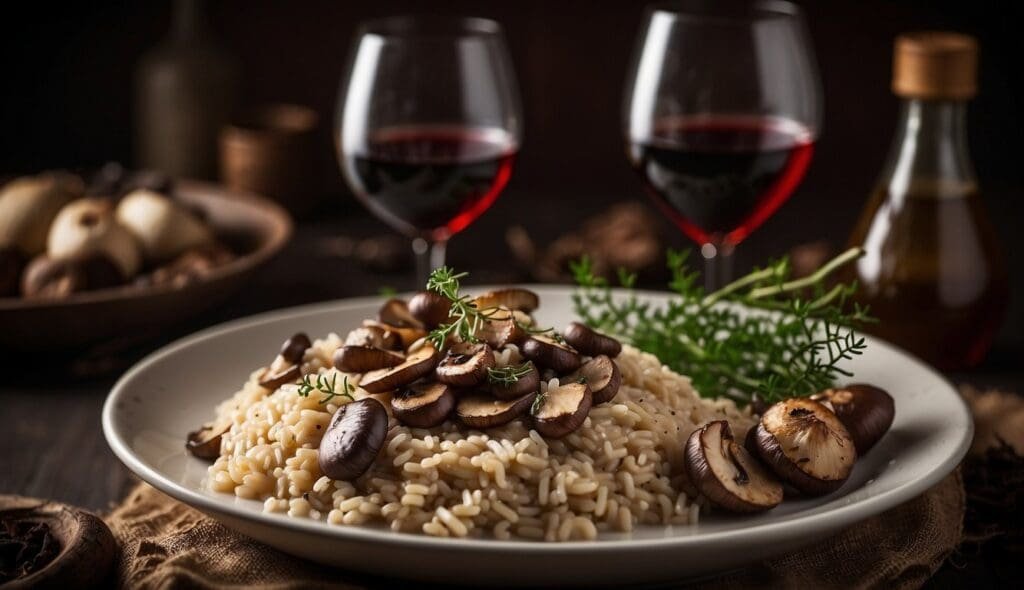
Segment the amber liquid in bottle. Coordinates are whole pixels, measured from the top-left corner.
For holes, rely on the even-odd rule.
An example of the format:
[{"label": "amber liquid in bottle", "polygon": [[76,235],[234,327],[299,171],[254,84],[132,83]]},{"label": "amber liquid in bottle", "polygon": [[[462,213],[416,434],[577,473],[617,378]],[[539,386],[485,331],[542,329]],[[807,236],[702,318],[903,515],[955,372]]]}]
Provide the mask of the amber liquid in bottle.
[{"label": "amber liquid in bottle", "polygon": [[882,179],[849,242],[865,249],[865,254],[849,271],[859,283],[858,302],[869,305],[878,322],[866,330],[905,348],[938,367],[951,370],[974,366],[984,357],[1000,325],[1007,298],[1007,279],[998,241],[983,207],[965,146],[965,103],[954,101],[910,100],[903,103],[902,128]]}]

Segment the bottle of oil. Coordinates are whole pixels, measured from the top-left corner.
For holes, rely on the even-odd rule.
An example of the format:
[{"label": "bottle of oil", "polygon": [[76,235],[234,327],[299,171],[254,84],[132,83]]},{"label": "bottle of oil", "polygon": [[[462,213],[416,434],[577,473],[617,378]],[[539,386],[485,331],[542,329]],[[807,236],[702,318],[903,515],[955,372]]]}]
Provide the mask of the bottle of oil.
[{"label": "bottle of oil", "polygon": [[849,241],[864,248],[865,254],[851,270],[860,286],[857,299],[871,307],[871,314],[880,320],[867,330],[900,345],[942,369],[962,369],[976,364],[984,357],[1001,322],[1007,299],[1005,266],[994,231],[985,212],[966,145],[966,103],[976,93],[977,44],[972,37],[952,33],[934,32],[902,35],[896,39],[893,66],[893,92],[903,99],[900,127],[883,175]]}]

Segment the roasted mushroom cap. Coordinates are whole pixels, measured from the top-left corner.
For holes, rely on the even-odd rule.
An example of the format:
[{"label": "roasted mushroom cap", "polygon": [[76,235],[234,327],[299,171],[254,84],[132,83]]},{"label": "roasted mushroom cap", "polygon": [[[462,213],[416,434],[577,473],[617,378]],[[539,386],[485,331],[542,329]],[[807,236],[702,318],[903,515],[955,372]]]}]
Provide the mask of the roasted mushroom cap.
[{"label": "roasted mushroom cap", "polygon": [[805,494],[818,495],[829,493],[839,488],[847,479],[857,458],[856,448],[848,432],[836,415],[821,403],[806,398],[796,398],[777,403],[767,410],[756,427],[756,446],[760,457],[780,478]]},{"label": "roasted mushroom cap", "polygon": [[277,356],[270,366],[263,370],[258,379],[258,383],[261,387],[272,390],[276,390],[284,384],[296,382],[301,376],[301,370],[300,365],[286,360],[282,356]]},{"label": "roasted mushroom cap", "polygon": [[404,300],[393,298],[385,302],[378,312],[378,319],[381,323],[400,328],[410,328],[423,329],[425,324],[413,316],[408,305]]},{"label": "roasted mushroom cap", "polygon": [[[520,369],[518,378],[513,381],[495,379],[490,372],[488,378],[491,393],[497,398],[506,400],[519,398],[529,393],[536,393],[539,389],[540,375],[533,363],[529,362],[511,368],[515,370]],[[503,369],[494,369],[500,373]]]},{"label": "roasted mushroom cap", "polygon": [[576,372],[565,378],[565,382],[583,380],[592,391],[594,405],[605,403],[613,399],[621,386],[622,378],[620,370],[614,361],[607,356],[601,354],[587,362]]},{"label": "roasted mushroom cap", "polygon": [[369,320],[363,321],[363,327],[376,328],[396,334],[399,338],[403,349],[410,347],[416,342],[427,335],[427,331],[425,329],[413,327],[401,327]]},{"label": "roasted mushroom cap", "polygon": [[318,460],[321,471],[330,478],[336,480],[352,480],[363,474],[373,463],[383,445],[388,429],[388,415],[383,405],[374,398],[364,398],[342,405],[335,413],[319,445]]},{"label": "roasted mushroom cap", "polygon": [[692,433],[685,446],[685,462],[690,482],[715,505],[732,512],[756,512],[770,509],[781,503],[783,496],[783,486],[742,447],[735,441],[728,422],[720,419],[710,423]]},{"label": "roasted mushroom cap", "polygon": [[573,322],[568,325],[563,334],[565,341],[581,353],[591,356],[605,355],[611,357],[616,357],[621,351],[621,345],[617,340],[602,334],[579,322]]},{"label": "roasted mushroom cap", "polygon": [[189,211],[176,202],[156,192],[142,189],[134,191],[125,196],[117,206],[116,215],[118,222],[129,230],[141,245],[146,258],[153,261],[169,260],[190,249],[208,246],[213,242],[213,235],[209,228]]},{"label": "roasted mushroom cap", "polygon": [[200,429],[188,433],[186,445],[187,451],[195,457],[206,460],[215,460],[220,454],[222,436],[230,430],[231,420],[226,419],[218,422],[203,424]]},{"label": "roasted mushroom cap", "polygon": [[422,347],[406,356],[405,360],[400,364],[390,368],[380,369],[366,373],[359,384],[366,391],[372,393],[381,393],[393,390],[413,382],[429,374],[433,371],[440,359],[440,355],[431,343],[425,343]]},{"label": "roasted mushroom cap", "polygon": [[104,254],[93,254],[81,258],[71,259],[52,259],[45,255],[38,256],[30,262],[23,273],[21,288],[22,294],[28,298],[61,298],[76,293],[121,285],[125,282],[125,278],[116,264]]},{"label": "roasted mushroom cap", "polygon": [[537,294],[529,290],[518,288],[507,288],[489,292],[479,296],[474,300],[478,310],[485,310],[502,307],[529,313],[536,309],[539,305],[539,298]]},{"label": "roasted mushroom cap", "polygon": [[312,346],[310,339],[306,333],[299,332],[287,339],[282,345],[279,353],[281,357],[290,362],[298,364],[302,362],[306,350]]},{"label": "roasted mushroom cap", "polygon": [[344,344],[354,346],[367,346],[389,350],[399,350],[403,348],[401,336],[396,332],[386,328],[381,325],[374,325],[370,326],[362,326],[350,332],[346,338]]},{"label": "roasted mushroom cap", "polygon": [[47,255],[53,259],[80,259],[94,255],[105,255],[117,265],[124,277],[133,278],[142,265],[142,256],[140,248],[134,236],[114,219],[113,205],[109,200],[98,198],[81,198],[70,203],[60,210],[50,227],[47,239]]},{"label": "roasted mushroom cap", "polygon": [[406,425],[419,428],[428,428],[442,424],[455,406],[456,397],[451,388],[446,384],[433,382],[418,382],[400,390],[392,395],[391,402],[392,412],[397,419]]},{"label": "roasted mushroom cap", "polygon": [[498,349],[510,344],[519,344],[529,335],[521,326],[530,324],[523,323],[523,312],[517,312],[503,307],[499,307],[489,312],[487,321],[483,322],[475,334],[477,338],[486,342],[494,349]]},{"label": "roasted mushroom cap", "polygon": [[545,393],[541,394],[533,408],[532,412],[535,429],[541,434],[549,438],[561,438],[574,431],[581,426],[587,417],[592,404],[592,392],[586,384],[573,382],[550,389]]},{"label": "roasted mushroom cap", "polygon": [[492,349],[486,343],[459,343],[450,348],[435,370],[437,380],[452,385],[462,387],[472,386],[484,382],[487,377],[487,370],[495,366],[495,361]]},{"label": "roasted mushroom cap", "polygon": [[531,393],[511,400],[500,400],[484,394],[474,394],[461,398],[456,407],[456,413],[460,421],[469,427],[482,429],[501,426],[526,413],[533,402],[535,395]]},{"label": "roasted mushroom cap", "polygon": [[522,354],[540,366],[552,369],[560,373],[572,372],[580,367],[582,360],[578,352],[566,344],[544,335],[533,335],[525,340],[521,347]]},{"label": "roasted mushroom cap", "polygon": [[374,347],[345,345],[337,349],[333,356],[334,366],[339,370],[347,372],[363,373],[375,370],[397,366],[405,360],[404,356],[398,353]]},{"label": "roasted mushroom cap", "polygon": [[0,190],[0,247],[11,247],[17,249],[28,259],[44,252],[49,229],[55,217],[64,206],[73,199],[81,196],[84,186],[80,178],[71,174],[60,172],[50,172],[33,177],[21,177],[6,183]]},{"label": "roasted mushroom cap", "polygon": [[888,430],[892,425],[895,410],[893,398],[883,389],[867,384],[852,384],[841,388],[826,390],[811,397],[817,401],[827,402],[835,414],[847,429],[856,446],[858,453],[862,455],[868,452]]},{"label": "roasted mushroom cap", "polygon": [[412,316],[428,328],[435,328],[439,325],[448,321],[452,301],[442,295],[431,291],[422,291],[413,296],[408,303],[408,309]]}]

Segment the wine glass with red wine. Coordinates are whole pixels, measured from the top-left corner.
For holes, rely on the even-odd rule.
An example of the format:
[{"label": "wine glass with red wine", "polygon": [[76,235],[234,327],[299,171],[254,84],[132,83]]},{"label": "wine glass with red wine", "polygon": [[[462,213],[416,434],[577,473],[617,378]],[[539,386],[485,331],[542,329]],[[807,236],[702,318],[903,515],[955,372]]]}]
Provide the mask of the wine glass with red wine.
[{"label": "wine glass with red wine", "polygon": [[373,214],[412,239],[417,258],[417,279],[421,288],[431,270],[444,264],[446,242],[490,207],[508,182],[521,140],[522,121],[517,86],[500,24],[480,18],[400,17],[369,21],[360,27],[348,72],[339,95],[337,149],[344,176],[356,196]]},{"label": "wine glass with red wine", "polygon": [[808,167],[820,129],[822,102],[816,62],[799,7],[783,1],[736,2],[725,0],[686,0],[648,8],[625,99],[624,120],[628,157],[654,200],[681,231],[698,244],[705,261],[705,283],[709,291],[729,282],[733,249],[785,202],[800,183]]}]

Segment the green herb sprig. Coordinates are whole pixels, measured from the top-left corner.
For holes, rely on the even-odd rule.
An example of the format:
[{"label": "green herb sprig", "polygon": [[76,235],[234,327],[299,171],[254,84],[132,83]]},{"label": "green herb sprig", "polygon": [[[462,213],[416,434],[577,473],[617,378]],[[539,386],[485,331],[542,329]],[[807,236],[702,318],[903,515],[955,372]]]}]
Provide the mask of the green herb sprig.
[{"label": "green herb sprig", "polygon": [[833,385],[840,375],[850,376],[841,363],[863,353],[866,343],[852,328],[871,320],[867,309],[848,302],[857,284],[828,284],[835,271],[859,257],[862,252],[856,248],[844,252],[807,278],[791,279],[789,262],[783,258],[736,280],[715,292],[707,293],[698,284],[699,274],[687,267],[687,254],[670,250],[667,257],[673,295],[664,305],[655,306],[631,293],[637,276],[620,271],[618,280],[627,293],[615,293],[606,279],[596,276],[588,259],[571,265],[579,289],[572,296],[575,312],[590,326],[653,354],[675,371],[690,376],[696,389],[705,397],[729,396],[748,403],[755,394],[768,403],[788,397],[807,395]]},{"label": "green herb sprig", "polygon": [[487,368],[487,378],[490,383],[505,386],[510,386],[515,384],[520,379],[531,372],[533,369],[529,363],[525,363],[518,365],[510,365],[499,368]]},{"label": "green herb sprig", "polygon": [[355,391],[355,387],[349,384],[347,375],[343,377],[340,392],[336,388],[336,381],[337,373],[332,373],[329,381],[324,374],[317,374],[313,381],[313,375],[309,374],[303,376],[302,382],[299,386],[298,391],[299,395],[303,397],[308,397],[314,390],[326,394],[318,403],[322,405],[326,404],[337,397],[347,397],[349,401],[355,401],[351,394]]},{"label": "green herb sprig", "polygon": [[442,324],[428,334],[427,339],[438,349],[443,348],[450,337],[455,337],[464,342],[478,342],[476,334],[482,325],[498,312],[499,308],[478,309],[473,298],[460,292],[461,286],[459,281],[469,273],[455,273],[450,267],[444,266],[431,272],[426,288],[445,297],[452,303],[448,314],[452,322]]}]

